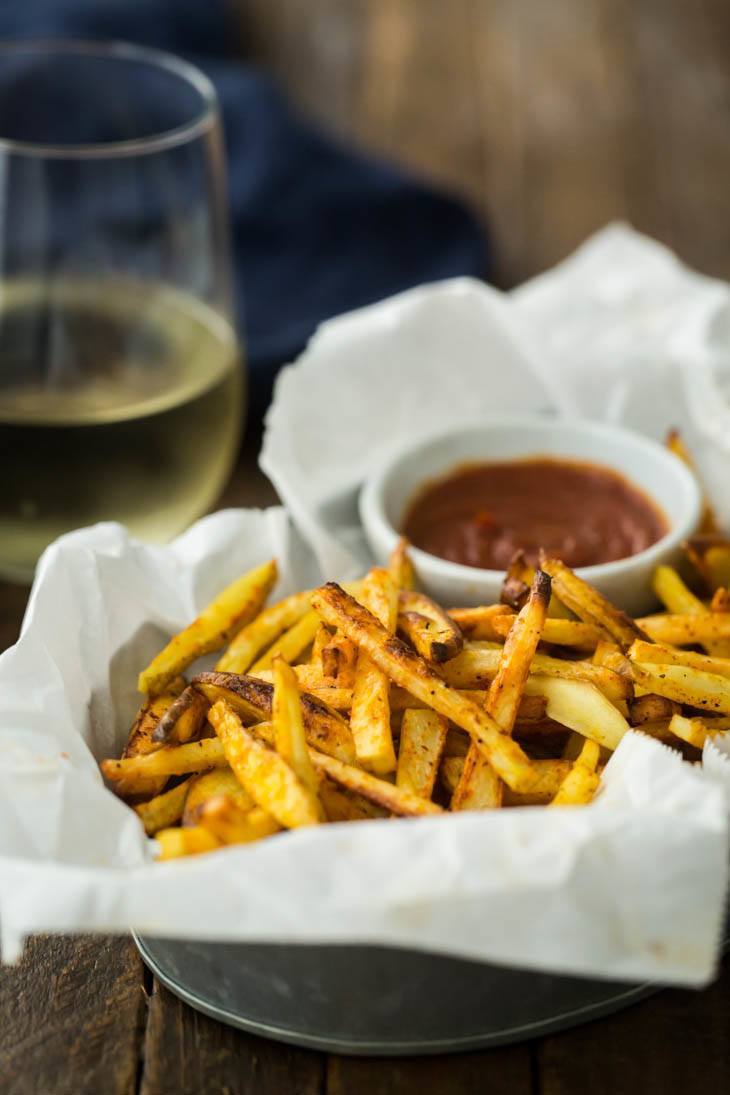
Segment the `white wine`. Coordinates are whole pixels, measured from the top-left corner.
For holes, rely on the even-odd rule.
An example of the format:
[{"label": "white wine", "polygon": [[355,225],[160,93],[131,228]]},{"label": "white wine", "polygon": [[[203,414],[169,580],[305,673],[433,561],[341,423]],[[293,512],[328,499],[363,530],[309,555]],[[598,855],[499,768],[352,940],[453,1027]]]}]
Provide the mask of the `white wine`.
[{"label": "white wine", "polygon": [[0,282],[0,570],[7,577],[29,578],[43,548],[62,532],[101,520],[119,520],[143,540],[164,541],[182,530],[214,503],[229,474],[238,445],[243,408],[242,377],[235,335],[229,323],[218,313],[191,296],[158,284],[117,280],[96,283],[67,280],[54,284],[25,280]]}]

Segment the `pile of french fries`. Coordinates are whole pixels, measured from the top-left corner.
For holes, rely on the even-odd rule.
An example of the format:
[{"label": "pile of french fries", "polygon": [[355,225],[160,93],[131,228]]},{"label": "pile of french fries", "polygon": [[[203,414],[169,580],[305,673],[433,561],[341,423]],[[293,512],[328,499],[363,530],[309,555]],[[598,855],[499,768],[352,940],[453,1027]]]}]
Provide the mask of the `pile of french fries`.
[{"label": "pile of french fries", "polygon": [[[419,591],[405,541],[398,543],[387,568],[376,568],[345,589],[332,582],[264,607],[278,576],[273,559],[227,587],[188,628],[177,634],[140,675],[139,688],[146,695],[121,759],[101,762],[105,779],[136,811],[163,860],[249,842],[299,826],[531,805],[560,806],[590,803],[607,760],[630,728],[652,736],[696,762],[707,739],[730,731],[730,543],[715,532],[708,509],[702,534],[687,546],[689,584],[674,568],[658,566],[652,586],[665,611],[636,620],[629,617],[557,559],[544,559],[536,573],[519,554],[506,572],[500,604],[445,610]],[[202,655],[220,651],[214,670],[183,676]]]}]

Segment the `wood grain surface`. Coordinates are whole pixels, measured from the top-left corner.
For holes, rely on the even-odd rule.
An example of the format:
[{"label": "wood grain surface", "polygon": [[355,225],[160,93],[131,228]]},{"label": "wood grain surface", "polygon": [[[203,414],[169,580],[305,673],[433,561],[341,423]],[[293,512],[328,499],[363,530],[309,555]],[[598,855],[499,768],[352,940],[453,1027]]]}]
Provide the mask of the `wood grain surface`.
[{"label": "wood grain surface", "polygon": [[[337,134],[382,153],[463,197],[493,235],[497,284],[512,286],[566,256],[586,235],[614,217],[628,218],[705,272],[730,278],[730,6],[726,0],[437,0],[229,0],[236,10],[239,54],[271,69],[302,110]],[[730,1090],[730,974],[702,993],[666,991],[618,1015],[533,1043],[483,1053],[415,1060],[356,1060],[293,1049],[237,1032],[193,1012],[148,977],[129,939],[86,937],[34,939],[19,966],[0,970],[0,1094],[5,1095],[188,1095],[481,1095],[539,1095],[718,1093]],[[276,497],[255,466],[256,437],[249,439],[222,505],[266,505]],[[25,587],[0,583],[0,649],[17,637],[27,595]]]}]

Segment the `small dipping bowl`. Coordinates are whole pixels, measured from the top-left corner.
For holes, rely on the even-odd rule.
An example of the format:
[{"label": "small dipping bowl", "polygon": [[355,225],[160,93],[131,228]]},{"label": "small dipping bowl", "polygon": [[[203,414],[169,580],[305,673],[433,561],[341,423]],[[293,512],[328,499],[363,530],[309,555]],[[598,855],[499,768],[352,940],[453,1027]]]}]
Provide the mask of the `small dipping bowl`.
[{"label": "small dipping bowl", "polygon": [[[686,466],[661,444],[622,428],[581,420],[520,415],[501,416],[464,426],[409,444],[371,473],[360,494],[360,516],[371,551],[379,563],[385,563],[400,534],[407,512],[415,497],[430,482],[450,475],[462,465],[545,457],[572,460],[606,467],[618,473],[649,497],[662,511],[670,530],[658,541],[638,554],[611,562],[576,569],[578,574],[626,611],[636,616],[650,610],[655,601],[651,588],[652,573],[658,564],[675,564],[681,555],[681,543],[695,531],[699,522],[702,500],[696,479]],[[490,604],[499,600],[504,571],[460,565],[412,547],[410,553],[423,589],[446,607]]]}]

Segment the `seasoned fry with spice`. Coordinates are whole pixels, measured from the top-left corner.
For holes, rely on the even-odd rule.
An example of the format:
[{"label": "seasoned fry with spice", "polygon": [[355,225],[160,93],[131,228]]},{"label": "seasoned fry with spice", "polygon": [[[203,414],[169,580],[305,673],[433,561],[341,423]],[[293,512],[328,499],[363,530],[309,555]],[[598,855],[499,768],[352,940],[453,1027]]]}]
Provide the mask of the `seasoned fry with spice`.
[{"label": "seasoned fry with spice", "polygon": [[278,574],[276,562],[272,560],[249,572],[232,583],[209,604],[195,621],[175,636],[139,676],[138,686],[140,691],[152,695],[159,695],[173,679],[201,656],[221,648],[241,626],[256,616],[274,585]]}]

